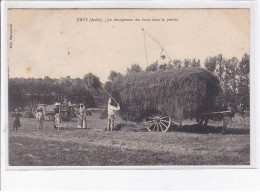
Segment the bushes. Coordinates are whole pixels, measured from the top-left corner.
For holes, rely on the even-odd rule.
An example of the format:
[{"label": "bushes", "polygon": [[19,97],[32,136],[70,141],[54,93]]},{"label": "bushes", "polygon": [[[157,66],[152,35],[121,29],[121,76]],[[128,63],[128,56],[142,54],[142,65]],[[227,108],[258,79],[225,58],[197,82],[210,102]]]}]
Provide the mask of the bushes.
[{"label": "bushes", "polygon": [[198,68],[184,68],[173,71],[141,72],[118,77],[113,83],[112,90],[113,95],[120,104],[122,118],[127,120],[136,121],[141,121],[144,117],[157,112],[164,113],[180,121],[185,118],[195,118],[199,113],[211,111],[213,110],[216,97],[220,92],[219,79],[206,69]]},{"label": "bushes", "polygon": [[53,102],[61,101],[65,97],[73,103],[83,103],[87,105],[87,107],[96,107],[96,96],[100,94],[96,90],[101,87],[101,83],[97,77],[91,73],[85,75],[83,79],[78,78],[62,77],[59,79],[53,79],[46,76],[44,79],[40,78],[9,78],[8,82],[9,98],[9,110],[12,111],[17,107],[23,108],[30,105],[31,103],[53,104]]}]

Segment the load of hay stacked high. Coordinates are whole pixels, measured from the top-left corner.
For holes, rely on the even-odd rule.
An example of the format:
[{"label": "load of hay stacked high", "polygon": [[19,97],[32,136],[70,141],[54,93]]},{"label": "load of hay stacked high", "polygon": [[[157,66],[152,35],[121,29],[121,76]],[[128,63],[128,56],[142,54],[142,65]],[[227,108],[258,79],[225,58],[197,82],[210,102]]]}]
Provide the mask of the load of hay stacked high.
[{"label": "load of hay stacked high", "polygon": [[121,109],[120,113],[123,119],[133,121],[141,121],[145,118],[147,129],[151,131],[166,131],[169,129],[172,119],[181,123],[183,119],[188,119],[197,118],[201,112],[202,113],[213,111],[216,98],[220,91],[219,79],[206,69],[200,68],[184,68],[182,69],[167,71],[144,72],[128,74],[124,76],[120,76],[113,82],[111,90],[114,97],[120,104]]}]

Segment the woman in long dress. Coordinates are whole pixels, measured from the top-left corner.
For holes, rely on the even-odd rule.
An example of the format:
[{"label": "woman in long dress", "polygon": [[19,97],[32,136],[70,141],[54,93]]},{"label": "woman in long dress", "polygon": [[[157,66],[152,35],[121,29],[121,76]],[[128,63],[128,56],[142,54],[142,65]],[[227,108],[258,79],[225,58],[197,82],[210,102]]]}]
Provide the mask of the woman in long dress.
[{"label": "woman in long dress", "polygon": [[55,129],[59,128],[58,129],[62,128],[63,129],[62,121],[60,113],[60,103],[55,103],[54,112],[55,118],[54,123],[54,127]]},{"label": "woman in long dress", "polygon": [[20,121],[20,117],[22,117],[22,116],[19,112],[18,114],[18,110],[16,107],[15,112],[12,116],[13,117],[14,117],[13,127],[13,131],[16,131],[17,133],[18,128],[21,127]]},{"label": "woman in long dress", "polygon": [[78,128],[82,128],[85,129],[87,128],[86,113],[86,109],[83,103],[81,103],[80,106],[78,114]]}]

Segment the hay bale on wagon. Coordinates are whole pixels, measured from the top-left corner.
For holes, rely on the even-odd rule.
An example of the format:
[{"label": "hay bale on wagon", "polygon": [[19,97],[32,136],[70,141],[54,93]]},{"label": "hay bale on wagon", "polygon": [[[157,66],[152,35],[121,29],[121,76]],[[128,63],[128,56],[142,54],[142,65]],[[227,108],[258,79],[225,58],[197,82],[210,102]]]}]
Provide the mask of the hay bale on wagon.
[{"label": "hay bale on wagon", "polygon": [[[214,108],[215,100],[220,90],[220,86],[218,78],[206,69],[200,68],[184,68],[179,70],[169,71],[143,72],[130,74],[118,77],[113,83],[112,88],[112,93],[116,100],[120,103],[121,111],[120,111],[123,119],[133,121],[140,121],[147,117],[151,116],[155,118],[157,113],[168,115],[170,118],[162,118],[171,123],[171,118],[180,122],[181,123],[183,119],[190,118],[190,119],[198,117],[199,114],[203,112],[211,112]],[[147,123],[151,123],[151,126],[158,125],[157,123],[152,125],[153,122],[148,120]],[[157,117],[156,122],[161,119]],[[167,126],[167,122],[162,124]]]}]

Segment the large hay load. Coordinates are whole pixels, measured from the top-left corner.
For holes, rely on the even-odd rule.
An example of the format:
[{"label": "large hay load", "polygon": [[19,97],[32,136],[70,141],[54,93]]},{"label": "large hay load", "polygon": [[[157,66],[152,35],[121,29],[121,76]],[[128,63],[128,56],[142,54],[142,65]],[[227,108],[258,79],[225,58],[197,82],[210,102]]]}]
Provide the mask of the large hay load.
[{"label": "large hay load", "polygon": [[200,113],[212,111],[214,108],[215,100],[220,90],[219,79],[206,69],[200,68],[184,68],[173,71],[166,71],[146,72],[134,73],[119,77],[113,82],[112,89],[112,93],[115,98],[120,104],[122,117],[127,120],[134,121],[142,121],[145,117],[146,119],[147,130],[167,131],[170,126],[171,119],[175,119],[181,123],[183,119],[190,118],[190,119],[198,117]]}]

